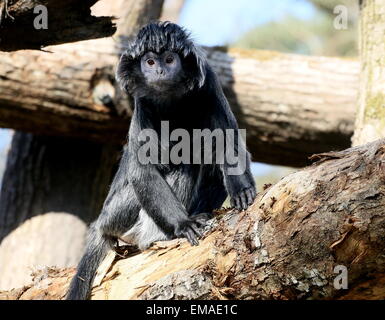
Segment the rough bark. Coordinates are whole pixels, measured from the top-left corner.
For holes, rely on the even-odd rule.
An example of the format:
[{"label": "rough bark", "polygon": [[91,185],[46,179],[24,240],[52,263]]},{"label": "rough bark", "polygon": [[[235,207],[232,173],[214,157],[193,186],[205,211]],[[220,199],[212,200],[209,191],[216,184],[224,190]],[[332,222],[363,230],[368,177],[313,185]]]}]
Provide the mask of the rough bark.
[{"label": "rough bark", "polygon": [[364,0],[361,5],[360,26],[360,51],[362,63],[359,93],[358,108],[355,132],[353,139],[353,145],[358,145],[378,139],[385,136],[385,59],[384,51],[385,49],[385,3],[380,0]]},{"label": "rough bark", "polygon": [[161,14],[164,0],[152,0],[130,1],[126,2],[118,0],[122,2],[122,10],[123,14],[120,15],[120,19],[118,29],[116,36],[120,37],[121,36],[126,37],[133,34],[140,28],[144,25],[151,21],[158,20]]},{"label": "rough bark", "polygon": [[[385,140],[379,140],[373,143],[339,152],[324,153],[314,157],[318,162],[309,167],[288,176],[259,194],[253,205],[245,213],[227,212],[214,219],[211,229],[197,247],[192,247],[184,240],[176,240],[169,242],[160,242],[142,253],[118,260],[112,252],[99,268],[92,295],[93,299],[300,299],[310,298],[315,299],[350,298],[376,299],[385,297],[384,282],[385,262],[383,253],[385,249],[385,186]],[[21,289],[0,294],[2,299],[60,299],[64,297],[73,269],[53,270],[48,268],[36,277],[36,283]],[[339,274],[334,273],[334,267],[343,265],[348,270],[348,290],[336,289],[333,282]]]},{"label": "rough bark", "polygon": [[[226,50],[217,48],[208,50],[209,61],[217,72],[241,127],[246,128],[248,135],[248,146],[255,161],[299,167],[307,164],[307,157],[314,153],[342,149],[350,146],[350,139],[353,131],[359,64],[353,60],[283,54],[274,52],[232,49]],[[112,82],[116,59],[115,42],[108,38],[49,48],[54,54],[41,52],[3,53],[0,57],[0,126],[42,134],[70,136],[117,143],[123,141],[126,135],[129,117],[120,116],[126,108],[127,103]],[[107,107],[98,99],[100,87],[111,96],[115,106]],[[109,79],[108,86],[100,85],[102,79]]]},{"label": "rough bark", "polygon": [[[40,49],[45,46],[77,41],[111,36],[116,30],[115,24],[112,21],[113,17],[96,17],[91,14],[90,7],[94,5],[98,0],[85,0],[81,1],[73,0],[2,0],[0,4],[0,51],[12,51],[24,49]],[[39,5],[44,5],[48,11],[48,22],[49,24],[47,29],[36,29],[34,26],[34,20],[40,12],[34,14],[34,8]]]},{"label": "rough bark", "polygon": [[[84,57],[84,52],[78,52],[79,59],[72,61],[72,67],[64,65],[60,69],[60,64],[51,65],[46,57],[55,56],[50,54],[40,56],[38,52],[32,52],[30,56],[40,60],[42,70],[36,64],[31,70],[24,64],[29,62],[15,59],[5,61],[10,66],[20,63],[24,66],[19,69],[25,75],[19,74],[21,81],[27,80],[21,86],[28,90],[27,73],[44,74],[31,92],[33,98],[25,103],[30,112],[35,109],[43,109],[34,125],[45,127],[41,135],[16,132],[8,158],[6,171],[2,183],[0,198],[0,289],[10,288],[24,284],[30,279],[30,269],[43,265],[70,266],[77,263],[82,253],[88,224],[98,216],[114,171],[121,148],[120,140],[91,141],[74,137],[56,137],[49,127],[53,124],[65,128],[67,123],[49,123],[55,116],[46,111],[52,106],[52,101],[41,99],[44,89],[52,90],[53,103],[57,108],[53,108],[53,114],[63,112],[63,107],[55,103],[57,98],[70,104],[73,111],[71,117],[75,119],[75,125],[70,130],[88,130],[82,124],[85,120],[78,116],[77,110],[83,110],[82,100],[89,92],[89,86],[95,84],[95,90],[113,90],[99,70],[92,69],[95,73],[88,80],[87,87],[83,93],[84,87],[76,87],[81,80],[74,78],[73,69],[78,70],[82,74],[90,75],[89,69],[82,67],[82,63],[88,64],[91,57],[97,61],[97,52]],[[121,11],[123,15],[126,10],[130,11],[131,22],[143,22],[146,17],[150,20],[154,19],[154,14],[160,14],[161,7],[156,9],[148,5],[151,1],[119,1],[124,6]],[[115,48],[111,45],[107,55],[111,60],[111,65],[117,63],[118,55]],[[19,94],[14,86],[9,92],[11,100],[16,100]],[[111,1],[104,1],[104,6],[98,7],[100,11],[111,5]],[[76,91],[68,91],[76,97],[65,96],[66,87]],[[103,113],[103,106],[94,105],[91,107]],[[64,87],[55,87],[59,79],[63,80]],[[127,121],[120,123],[127,132],[128,125]],[[59,59],[65,59],[67,53],[63,51]],[[157,5],[161,5],[162,1],[157,1]],[[8,57],[17,57],[11,53]],[[13,72],[7,74],[12,78]]]}]

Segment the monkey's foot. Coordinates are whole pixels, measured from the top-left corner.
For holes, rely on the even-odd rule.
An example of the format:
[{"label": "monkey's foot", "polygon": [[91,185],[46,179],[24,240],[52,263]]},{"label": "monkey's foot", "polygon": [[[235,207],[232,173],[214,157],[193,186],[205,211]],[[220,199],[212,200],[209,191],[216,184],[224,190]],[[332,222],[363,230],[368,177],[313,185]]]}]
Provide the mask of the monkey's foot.
[{"label": "monkey's foot", "polygon": [[253,186],[248,188],[244,189],[230,199],[231,206],[239,210],[245,210],[253,203],[256,196],[256,190]]},{"label": "monkey's foot", "polygon": [[198,239],[203,237],[203,228],[207,225],[207,221],[213,217],[213,215],[209,213],[201,213],[188,217],[190,219],[181,224],[181,225],[175,233],[176,237],[181,238],[186,238],[190,244],[194,246],[199,245]]},{"label": "monkey's foot", "polygon": [[204,227],[206,226],[208,221],[214,218],[215,214],[213,213],[209,213],[203,212],[205,213],[201,213],[190,216],[190,218],[197,222],[201,224],[202,227]]}]

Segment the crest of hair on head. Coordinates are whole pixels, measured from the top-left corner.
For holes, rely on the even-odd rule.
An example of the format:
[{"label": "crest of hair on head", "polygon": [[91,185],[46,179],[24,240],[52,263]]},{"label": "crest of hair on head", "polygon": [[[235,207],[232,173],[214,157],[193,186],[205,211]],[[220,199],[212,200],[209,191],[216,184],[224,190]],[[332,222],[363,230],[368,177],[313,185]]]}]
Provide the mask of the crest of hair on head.
[{"label": "crest of hair on head", "polygon": [[[135,37],[132,38],[128,43],[127,48],[122,57],[134,61],[141,58],[146,53],[151,51],[159,54],[167,50],[178,53],[181,57],[186,58],[190,56],[194,57],[197,68],[197,73],[191,86],[195,86],[202,87],[205,81],[205,68],[206,60],[204,51],[199,47],[195,45],[191,38],[189,33],[182,27],[168,21],[163,22],[157,22],[151,23],[141,28]],[[120,80],[124,83],[123,79]]]}]

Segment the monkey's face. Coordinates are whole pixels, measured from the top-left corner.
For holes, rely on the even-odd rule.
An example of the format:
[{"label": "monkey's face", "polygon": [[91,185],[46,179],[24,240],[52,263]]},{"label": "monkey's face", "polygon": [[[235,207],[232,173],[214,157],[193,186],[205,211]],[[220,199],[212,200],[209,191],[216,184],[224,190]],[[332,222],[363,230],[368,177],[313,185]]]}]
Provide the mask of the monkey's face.
[{"label": "monkey's face", "polygon": [[166,51],[160,54],[157,54],[153,52],[147,52],[141,59],[141,71],[144,77],[145,81],[148,86],[160,91],[167,90],[174,88],[180,84],[183,78],[183,70],[181,60],[178,54],[170,51]]}]

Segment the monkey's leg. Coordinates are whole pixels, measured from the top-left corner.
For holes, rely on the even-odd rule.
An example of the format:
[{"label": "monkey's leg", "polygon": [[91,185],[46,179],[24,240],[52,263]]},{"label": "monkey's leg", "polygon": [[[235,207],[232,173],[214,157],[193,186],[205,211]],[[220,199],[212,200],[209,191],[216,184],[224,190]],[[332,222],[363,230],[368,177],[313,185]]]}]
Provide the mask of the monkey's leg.
[{"label": "monkey's leg", "polygon": [[176,237],[187,238],[192,245],[198,245],[198,238],[201,234],[198,229],[199,223],[189,217],[185,206],[176,195],[172,187],[160,173],[154,165],[142,165],[137,162],[130,173],[136,196],[139,201],[141,206],[161,230],[170,238]]},{"label": "monkey's leg", "polygon": [[[219,165],[224,176],[224,182],[227,190],[230,196],[230,200],[231,206],[236,208],[239,210],[246,210],[253,202],[256,196],[255,181],[250,169],[250,155],[246,149],[244,142],[241,138],[236,128],[234,128],[234,140],[230,139],[232,137],[226,137],[226,142],[224,156],[224,163]],[[230,158],[233,158],[233,154],[236,158],[232,159],[231,161],[236,160],[236,163],[230,163]]]},{"label": "monkey's leg", "polygon": [[200,184],[197,186],[197,190],[194,194],[189,211],[192,216],[203,213],[211,214],[214,209],[219,209],[223,204],[227,196],[227,192],[224,183],[223,179],[223,175],[220,169],[216,165],[213,169],[210,165],[209,167],[203,169],[202,176],[200,180]]},{"label": "monkey's leg", "polygon": [[170,236],[164,233],[147,213],[144,209],[141,209],[139,213],[138,219],[134,226],[126,232],[120,237],[125,242],[136,245],[140,250],[144,250],[151,246],[153,242],[165,240],[170,240]]},{"label": "monkey's leg", "polygon": [[[133,243],[137,245],[139,249],[144,250],[150,246],[154,242],[158,241],[169,240],[173,238],[173,236],[164,232],[148,214],[142,207],[139,213],[137,221],[134,226],[123,235],[121,239],[128,243]],[[193,168],[189,166],[180,166],[167,174],[165,178],[166,181],[179,201],[181,201],[185,208],[190,201],[195,182],[199,173],[199,169]]]},{"label": "monkey's leg", "polygon": [[[225,186],[230,197],[230,201],[232,206],[240,210],[245,210],[248,206],[252,204],[256,196],[255,182],[250,170],[250,156],[246,149],[246,145],[241,137],[236,119],[224,94],[219,81],[216,75],[210,67],[207,68],[207,81],[213,86],[209,96],[214,107],[214,113],[211,118],[211,129],[222,129],[225,134],[225,143],[223,152],[217,155],[217,163],[220,167],[223,173]],[[237,159],[237,163],[232,162]],[[221,162],[218,161],[220,158]]]},{"label": "monkey's leg", "polygon": [[[186,209],[193,202],[195,208],[197,205],[196,200],[200,197],[194,197],[196,185],[196,181],[202,181],[199,177],[200,168],[191,166],[183,166],[183,165],[166,174],[165,179],[173,193]],[[142,250],[148,248],[154,241],[171,240],[175,236],[165,233],[142,207],[139,213],[138,219],[134,226],[123,235],[121,239],[128,243],[136,244]],[[202,196],[201,207],[196,209],[205,211],[198,211],[195,213],[211,212],[212,208],[216,208],[220,206],[226,196],[226,191],[223,184],[223,179],[219,169],[215,174],[207,177],[202,180],[206,182],[202,188],[198,193]],[[192,218],[197,221],[197,225],[203,225],[205,221],[209,218],[209,215],[200,215]],[[213,190],[216,197],[212,198],[208,194]],[[197,230],[197,234],[201,235],[201,231]],[[210,187],[214,184],[214,188]]]},{"label": "monkey's leg", "polygon": [[67,296],[67,300],[84,300],[88,298],[91,290],[93,280],[98,267],[108,252],[113,246],[115,241],[128,230],[134,226],[137,219],[140,208],[139,204],[129,184],[124,183],[120,183],[118,179],[115,179],[108,196],[104,204],[102,212],[97,221],[92,224],[89,231],[85,252],[77,268],[77,272],[71,282]]}]

